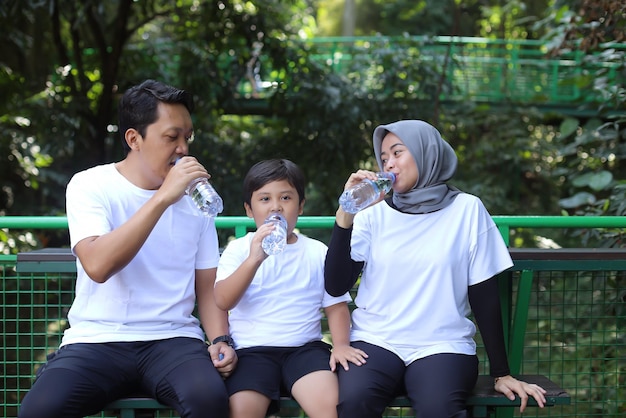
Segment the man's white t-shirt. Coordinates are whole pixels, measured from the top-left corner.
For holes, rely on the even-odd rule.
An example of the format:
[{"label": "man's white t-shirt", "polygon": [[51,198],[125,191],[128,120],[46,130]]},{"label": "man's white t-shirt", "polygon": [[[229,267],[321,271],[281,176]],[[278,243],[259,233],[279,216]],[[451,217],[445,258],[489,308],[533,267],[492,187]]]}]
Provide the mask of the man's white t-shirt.
[{"label": "man's white t-shirt", "polygon": [[[219,260],[218,241],[213,219],[198,215],[189,197],[183,196],[180,200],[166,209],[140,250],[130,263],[103,283],[97,283],[88,277],[77,259],[76,296],[68,315],[70,328],[66,330],[61,344],[156,340],[177,337],[204,338],[199,322],[192,314],[195,307],[195,269],[215,268]],[[113,163],[91,168],[73,176],[67,187],[66,197],[67,213],[72,251],[78,242],[87,237],[103,235],[121,226],[142,207],[156,191],[139,189],[119,173]]]},{"label": "man's white t-shirt", "polygon": [[[324,265],[327,248],[324,243],[297,233],[298,241],[287,245],[282,253],[269,256],[263,261],[251,283],[238,303],[229,313],[230,332],[236,344],[236,349],[257,346],[294,347],[301,346],[309,342],[322,339],[321,321],[322,317],[322,309],[351,299],[348,293],[340,297],[332,297],[324,290]],[[223,252],[218,265],[216,283],[227,278],[248,258],[253,232],[245,236],[230,242]]]},{"label": "man's white t-shirt", "polygon": [[356,261],[366,261],[355,301],[357,307],[352,316],[353,325],[351,340],[362,340],[385,348],[397,354],[408,364],[416,359],[439,353],[475,354],[476,346],[473,338],[477,328],[468,317],[471,311],[468,299],[468,287],[488,279],[512,266],[510,255],[498,229],[480,200],[474,196],[462,192],[448,207],[432,213],[415,215],[399,212],[383,202],[366,209],[355,216],[351,244],[351,258]]}]

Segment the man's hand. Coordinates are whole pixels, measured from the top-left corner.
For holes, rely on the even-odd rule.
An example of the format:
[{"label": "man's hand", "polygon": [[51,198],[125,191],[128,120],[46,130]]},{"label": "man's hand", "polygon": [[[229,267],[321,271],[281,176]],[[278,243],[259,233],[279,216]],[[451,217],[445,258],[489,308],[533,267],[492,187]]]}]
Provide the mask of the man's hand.
[{"label": "man's hand", "polygon": [[179,159],[171,168],[164,180],[157,193],[161,196],[164,202],[171,204],[179,200],[184,194],[186,189],[190,182],[200,177],[211,178],[205,169],[194,157],[186,156]]},{"label": "man's hand", "polygon": [[235,350],[227,344],[223,342],[210,345],[208,348],[209,353],[215,367],[222,377],[225,379],[231,375],[237,364],[238,358]]}]

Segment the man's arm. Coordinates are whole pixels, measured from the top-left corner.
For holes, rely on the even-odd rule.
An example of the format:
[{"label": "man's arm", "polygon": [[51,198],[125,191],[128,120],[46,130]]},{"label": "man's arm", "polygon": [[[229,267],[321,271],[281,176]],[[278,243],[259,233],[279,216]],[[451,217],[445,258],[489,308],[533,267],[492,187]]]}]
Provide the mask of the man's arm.
[{"label": "man's arm", "polygon": [[104,283],[114,274],[121,270],[134,258],[145,242],[150,233],[169,204],[155,194],[150,200],[125,223],[119,227],[104,235],[85,238],[75,245],[74,250],[88,276],[93,280],[99,283]]},{"label": "man's arm", "polygon": [[[195,286],[198,311],[199,317],[208,340],[212,341],[218,337],[225,335],[229,335],[228,312],[219,308],[215,302],[214,291],[214,287],[216,275],[216,268],[196,270],[196,279]],[[224,341],[211,346],[209,350],[215,366],[223,377],[227,377],[234,368],[237,361],[237,357],[233,347],[229,347]]]},{"label": "man's arm", "polygon": [[220,308],[216,305],[213,292],[216,274],[216,267],[210,269],[196,270],[196,280],[195,287],[199,317],[207,337],[211,341],[218,337],[229,333],[228,318],[228,313]]},{"label": "man's arm", "polygon": [[117,228],[103,235],[84,238],[74,246],[74,251],[88,276],[93,280],[99,283],[107,281],[111,276],[125,267],[135,256],[143,245],[156,224],[166,209],[181,198],[188,183],[202,173],[200,163],[184,166],[180,165],[172,167],[159,189],[138,211],[123,224]]}]

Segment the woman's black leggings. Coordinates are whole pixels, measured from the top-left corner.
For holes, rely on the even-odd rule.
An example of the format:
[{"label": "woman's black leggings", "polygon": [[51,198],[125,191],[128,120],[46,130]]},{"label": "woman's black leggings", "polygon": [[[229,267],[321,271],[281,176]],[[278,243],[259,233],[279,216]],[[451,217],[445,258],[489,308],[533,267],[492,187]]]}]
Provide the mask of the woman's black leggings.
[{"label": "woman's black leggings", "polygon": [[368,354],[367,363],[361,366],[351,364],[348,371],[338,367],[339,389],[339,399],[338,412],[339,418],[380,418],[390,401],[398,395],[406,394],[410,400],[417,418],[463,418],[468,416],[466,402],[476,382],[478,373],[478,358],[474,355],[468,355],[444,353],[433,355],[417,360],[406,366],[398,356],[388,350],[360,341],[351,343],[355,347],[360,348]]}]

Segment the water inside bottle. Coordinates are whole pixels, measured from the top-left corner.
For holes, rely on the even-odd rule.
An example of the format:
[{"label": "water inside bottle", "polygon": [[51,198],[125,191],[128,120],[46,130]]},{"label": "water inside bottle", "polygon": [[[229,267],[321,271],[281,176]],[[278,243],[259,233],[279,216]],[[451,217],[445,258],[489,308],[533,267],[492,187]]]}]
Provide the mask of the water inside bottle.
[{"label": "water inside bottle", "polygon": [[378,173],[378,178],[374,181],[367,179],[356,185],[344,191],[340,197],[339,202],[345,212],[354,214],[367,207],[379,198],[381,192],[387,193],[391,189],[396,177],[393,173]]},{"label": "water inside bottle", "polygon": [[262,247],[266,254],[271,255],[280,253],[284,251],[286,244],[287,224],[285,218],[279,214],[272,214],[266,219],[265,223],[274,223],[275,227],[271,233],[262,240]]},{"label": "water inside bottle", "polygon": [[214,217],[223,211],[223,204],[222,200],[210,184],[205,180],[203,181],[199,181],[189,187],[187,192],[203,215]]},{"label": "water inside bottle", "polygon": [[[200,177],[190,182],[184,193],[191,197],[192,201],[199,210],[200,214],[211,217],[214,217],[223,211],[223,202],[220,196],[207,179]],[[175,165],[180,161],[182,157],[176,158]]]}]

